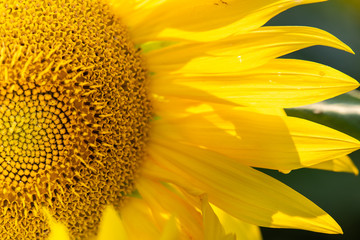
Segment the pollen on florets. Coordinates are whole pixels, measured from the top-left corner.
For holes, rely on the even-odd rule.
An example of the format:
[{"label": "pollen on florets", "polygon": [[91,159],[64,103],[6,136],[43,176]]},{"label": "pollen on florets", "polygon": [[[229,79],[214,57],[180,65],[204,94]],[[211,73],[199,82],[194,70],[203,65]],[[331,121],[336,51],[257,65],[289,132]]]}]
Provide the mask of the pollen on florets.
[{"label": "pollen on florets", "polygon": [[45,239],[51,230],[41,209],[45,207],[59,221],[64,223],[68,228],[73,239],[85,239],[96,234],[102,211],[107,204],[120,206],[125,196],[133,190],[133,180],[144,153],[144,148],[148,132],[148,123],[151,116],[151,107],[147,94],[147,80],[140,54],[130,41],[126,28],[117,17],[113,15],[106,5],[97,0],[6,0],[0,2],[0,188],[0,235],[6,239]]}]

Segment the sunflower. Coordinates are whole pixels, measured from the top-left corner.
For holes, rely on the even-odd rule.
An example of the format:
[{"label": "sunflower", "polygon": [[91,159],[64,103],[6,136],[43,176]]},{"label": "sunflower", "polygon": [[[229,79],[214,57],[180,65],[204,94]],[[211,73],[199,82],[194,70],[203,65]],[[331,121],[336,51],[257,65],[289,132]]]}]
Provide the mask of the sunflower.
[{"label": "sunflower", "polygon": [[280,57],[296,50],[315,45],[323,45],[351,52],[350,48],[328,33],[312,27],[262,27],[269,19],[288,8],[322,0],[148,0],[140,1],[118,0],[5,0],[0,3],[0,166],[1,201],[0,234],[2,239],[233,239],[261,239],[258,226],[302,229],[326,233],[342,233],[341,228],[330,216],[302,195],[252,167],[274,169],[284,172],[306,167],[357,173],[357,169],[346,155],[360,147],[358,141],[340,132],[302,119],[286,116],[283,108],[309,104],[341,94],[357,87],[357,82],[339,71],[317,63]]}]

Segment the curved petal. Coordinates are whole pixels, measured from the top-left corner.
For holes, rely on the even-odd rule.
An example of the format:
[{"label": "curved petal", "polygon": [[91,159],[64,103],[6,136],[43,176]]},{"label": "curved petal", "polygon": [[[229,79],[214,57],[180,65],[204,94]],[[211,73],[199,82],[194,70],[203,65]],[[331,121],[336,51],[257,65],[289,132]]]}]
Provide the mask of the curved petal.
[{"label": "curved petal", "polygon": [[99,231],[98,235],[96,239],[99,240],[117,240],[121,239],[123,240],[128,239],[126,233],[119,215],[116,211],[113,206],[107,206],[104,211],[103,214],[99,229]]},{"label": "curved petal", "polygon": [[161,236],[159,240],[179,240],[181,239],[181,235],[178,228],[174,217],[171,217],[167,222],[165,226]]},{"label": "curved petal", "polygon": [[209,203],[206,194],[205,194],[201,196],[201,201],[202,213],[204,225],[204,230],[205,236],[204,240],[236,240],[236,236],[233,234],[226,234],[224,229],[218,218]]},{"label": "curved petal", "polygon": [[[144,200],[135,198],[131,198],[121,209],[120,213],[124,228],[128,236],[129,240],[138,240],[136,239],[152,240],[159,239],[161,235],[159,228],[155,225],[156,221],[149,207]],[[141,231],[139,231],[139,226],[141,226]]]},{"label": "curved petal", "polygon": [[226,232],[231,233],[235,233],[237,239],[246,240],[262,240],[260,229],[258,226],[246,223],[239,220],[235,218],[226,212],[225,212],[219,208],[212,206],[213,209],[216,214],[219,218]]},{"label": "curved petal", "polygon": [[[152,13],[167,0],[102,0],[109,5],[111,11],[116,15],[121,18],[122,22],[123,22],[133,31],[130,31],[130,35],[133,35],[133,39],[137,38],[140,34],[140,36],[144,34],[141,30],[136,26],[141,26],[144,21],[149,21],[148,16]],[[137,44],[140,44],[140,42],[136,41]]]},{"label": "curved petal", "polygon": [[309,168],[311,168],[325,170],[337,172],[345,172],[352,173],[356,175],[360,174],[359,173],[359,170],[350,158],[351,157],[345,156],[344,157],[340,157],[335,159],[323,162],[315,165],[309,166]]},{"label": "curved petal", "polygon": [[125,20],[130,28],[136,43],[158,40],[179,40],[183,39],[197,41],[215,41],[233,35],[249,31],[260,27],[273,17],[289,8],[299,5],[324,1],[322,0],[300,0],[296,1],[288,0],[269,0],[265,1],[259,0],[244,0],[240,1],[234,0],[199,0],[195,1],[187,0],[152,0],[148,1],[142,1],[143,4],[138,5],[133,14],[127,15]]},{"label": "curved petal", "polygon": [[351,52],[353,51],[334,36],[322,30],[310,27],[287,26],[285,27],[263,27],[254,31],[227,39],[210,43],[199,43],[177,44],[157,50],[151,51],[145,54],[146,59],[150,70],[157,73],[175,73],[188,75],[207,74],[213,74],[236,73],[261,66],[273,59],[300,49],[316,45],[322,45],[332,47]]},{"label": "curved petal", "polygon": [[[188,116],[193,114],[209,112],[214,112],[214,108],[218,108],[222,104],[210,104],[203,101],[198,101],[181,98],[171,97],[167,97],[165,98],[161,96],[157,96],[153,99],[154,111],[157,115],[157,118],[165,120],[179,118]],[[281,108],[260,108],[248,107],[249,111],[270,115],[286,116],[285,111]],[[230,103],[230,106],[234,106],[231,102],[226,102],[225,100],[225,104]]]},{"label": "curved petal", "polygon": [[[152,82],[152,91],[160,95],[167,96],[172,96],[209,102],[213,101],[217,103],[224,101],[228,101],[237,104],[246,106],[269,107],[278,107],[285,108],[296,107],[321,101],[341,94],[357,88],[359,84],[356,80],[330,67],[320,64],[301,60],[289,59],[274,59],[260,67],[247,71],[236,73],[214,75],[192,76],[184,76],[180,75],[161,77],[155,78]],[[208,94],[215,95],[211,99]]]},{"label": "curved petal", "polygon": [[45,215],[48,221],[50,228],[50,233],[48,239],[51,240],[69,240],[70,238],[69,232],[65,225],[61,223],[56,221],[54,217],[52,217],[51,213],[45,208],[43,208],[43,212]]},{"label": "curved petal", "polygon": [[299,153],[300,158],[308,159],[312,158],[313,159],[317,158],[318,159],[331,160],[339,157],[343,157],[353,151],[359,149],[359,141],[345,134],[322,125],[298,118],[293,117],[289,117],[286,122],[288,126],[291,131],[293,138],[295,144]]},{"label": "curved petal", "polygon": [[235,108],[218,106],[214,111],[200,114],[194,114],[184,118],[160,120],[153,122],[152,133],[160,136],[174,142],[174,141],[202,147],[225,155],[245,165],[264,168],[275,169],[286,172],[294,169],[306,167],[346,155],[360,147],[360,142],[353,138],[335,130],[306,120],[290,117],[265,114],[254,112],[247,108]]},{"label": "curved petal", "polygon": [[201,227],[202,223],[201,216],[195,209],[195,208],[188,203],[178,195],[171,191],[160,183],[147,178],[139,178],[137,182],[136,181],[136,186],[143,199],[148,203],[153,212],[167,212],[172,215],[177,219],[179,219],[179,223],[182,229],[187,235],[192,237],[192,239],[203,239],[203,232],[201,231]]},{"label": "curved petal", "polygon": [[150,165],[146,165],[143,172],[148,176],[170,182],[179,183],[179,175],[182,182],[186,182],[184,188],[195,188],[194,193],[201,191],[208,194],[209,200],[211,203],[239,219],[249,223],[261,226],[289,228],[296,228],[327,233],[343,233],[338,224],[327,214],[313,203],[295,191],[276,180],[268,176],[249,167],[236,163],[224,156],[202,149],[181,144],[171,144],[165,139],[155,136],[148,150],[154,162],[166,170],[164,175],[158,175],[160,171],[153,172]]}]

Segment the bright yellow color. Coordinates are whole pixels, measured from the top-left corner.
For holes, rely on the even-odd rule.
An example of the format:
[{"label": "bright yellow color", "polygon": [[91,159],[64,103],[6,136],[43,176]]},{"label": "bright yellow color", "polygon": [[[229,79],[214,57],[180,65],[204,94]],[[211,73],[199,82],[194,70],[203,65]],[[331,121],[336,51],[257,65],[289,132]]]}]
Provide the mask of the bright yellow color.
[{"label": "bright yellow color", "polygon": [[[45,109],[55,103],[58,109],[48,110],[54,115],[53,122],[70,121],[70,126],[65,126],[66,153],[61,161],[49,156],[49,168],[34,173],[34,188],[26,191],[15,175],[9,178],[18,188],[14,190],[9,186],[2,192],[6,199],[0,203],[0,223],[17,234],[28,224],[43,234],[39,238],[46,239],[50,227],[50,239],[74,238],[167,240],[188,239],[262,239],[258,226],[281,228],[295,228],[331,234],[342,233],[340,226],[322,209],[289,187],[252,167],[272,168],[285,173],[304,167],[359,173],[347,155],[360,147],[359,141],[333,129],[301,119],[286,116],[283,109],[321,101],[354,89],[360,85],[354,79],[330,67],[308,61],[279,58],[284,55],[313,45],[323,45],[353,53],[348,46],[327,32],[311,27],[287,26],[261,27],[270,19],[286,9],[299,5],[318,2],[323,0],[48,0],[23,6],[24,1],[9,1],[0,8],[2,28],[0,54],[0,100],[6,111],[0,118],[4,132],[2,141],[11,147],[8,152],[16,150],[17,143],[7,137],[8,133],[16,140],[16,131],[23,102],[40,105]],[[5,163],[14,168],[5,169],[0,178],[16,168],[15,157]],[[37,129],[35,135],[52,134],[44,124],[44,129]],[[47,209],[37,217],[39,205],[46,205]],[[51,95],[66,96],[59,103]],[[42,119],[40,113],[26,118]],[[34,107],[33,112],[45,112]],[[24,85],[31,90],[22,92]],[[13,105],[11,98],[19,97]],[[26,214],[32,214],[30,222]],[[32,17],[24,13],[34,13]]]},{"label": "bright yellow color", "polygon": [[251,108],[233,108],[218,106],[214,111],[166,121],[161,119],[153,124],[153,129],[164,138],[184,142],[193,145],[200,145],[208,149],[217,151],[248,166],[267,168],[283,171],[288,171],[302,167],[306,167],[347,154],[357,149],[358,144],[357,140],[330,128],[301,119],[283,116],[267,115],[251,111]]},{"label": "bright yellow color", "polygon": [[[233,161],[226,157],[217,153],[178,143],[175,147],[158,137],[153,136],[154,143],[149,150],[154,165],[156,164],[172,171],[172,175],[161,173],[152,172],[151,167],[147,170],[146,174],[150,174],[152,178],[163,179],[184,187],[195,188],[191,191],[207,193],[211,203],[243,221],[253,224],[270,227],[277,227],[290,228],[298,221],[304,229],[329,233],[337,233],[342,231],[337,223],[327,214],[313,203],[290,188],[266,175],[251,168]],[[176,178],[176,176],[182,176],[180,183]],[[274,218],[272,216],[281,214],[281,217]]]},{"label": "bright yellow color", "polygon": [[46,216],[48,220],[49,226],[50,224],[51,231],[48,237],[49,239],[50,240],[69,240],[69,237],[67,228],[62,224],[58,222],[53,218],[48,210],[44,208],[43,211]]},{"label": "bright yellow color", "polygon": [[101,225],[100,226],[98,235],[96,239],[101,240],[113,240],[126,239],[127,237],[126,233],[119,215],[116,211],[113,206],[107,206],[103,213]]},{"label": "bright yellow color", "polygon": [[[248,106],[275,107],[295,107],[323,100],[331,96],[335,96],[348,91],[349,87],[358,85],[352,78],[334,69],[323,65],[301,60],[287,59],[274,59],[265,64],[260,67],[239,73],[229,73],[218,75],[207,74],[183,76],[178,74],[169,76],[166,75],[154,80],[152,87],[154,91],[160,94],[175,96],[182,96],[186,94],[188,98],[205,101],[217,102],[225,100],[236,104]],[[211,99],[207,99],[206,92],[210,92],[217,98]],[[203,91],[197,91],[192,88],[194,88]],[[319,83],[319,78],[323,80]]]},{"label": "bright yellow color", "polygon": [[[164,215],[169,215],[169,213],[175,216],[179,221],[183,234],[187,234],[195,237],[193,238],[201,239],[204,237],[200,227],[202,225],[201,216],[196,210],[195,208],[188,203],[177,194],[173,192],[158,182],[148,179],[139,179],[136,186],[143,199],[149,203],[152,212],[157,213],[161,213]],[[158,198],[154,198],[154,196],[163,196]],[[161,222],[163,219],[158,219],[157,221]]]},{"label": "bright yellow color", "polygon": [[229,214],[214,206],[212,206],[213,209],[216,214],[219,218],[221,223],[223,224],[224,228],[227,233],[233,233],[236,235],[237,239],[246,240],[260,240],[262,239],[260,230],[257,226],[246,223],[239,220],[235,218]]},{"label": "bright yellow color", "polygon": [[180,235],[179,230],[177,227],[176,221],[174,217],[171,217],[166,224],[162,234],[160,238],[160,240],[178,240],[180,239]]},{"label": "bright yellow color", "polygon": [[[132,30],[135,41],[142,42],[157,40],[170,40],[174,39],[202,41],[214,41],[256,29],[281,12],[287,9],[298,5],[325,1],[323,0],[268,0],[265,2],[262,0],[246,0],[242,1],[232,0],[228,0],[224,1],[218,0],[209,1],[205,0],[201,0],[194,2],[190,0],[163,0],[133,1],[129,3],[125,0],[107,0],[111,3],[115,5],[115,11],[119,9],[119,14],[122,14],[125,22]],[[170,10],[176,9],[175,12]]]},{"label": "bright yellow color", "polygon": [[147,75],[140,52],[135,48],[128,35],[127,28],[110,11],[109,7],[98,1],[90,0],[75,1],[59,0],[8,0],[0,2],[0,192],[0,237],[16,239],[46,239],[50,232],[49,225],[40,207],[46,207],[54,219],[67,227],[72,238],[87,239],[96,235],[103,211],[108,204],[120,208],[125,197],[132,192],[137,169],[144,157],[145,142],[148,137],[149,121],[152,116],[152,110],[147,89]]},{"label": "bright yellow color", "polygon": [[327,161],[317,164],[310,166],[312,168],[318,169],[322,169],[337,172],[348,172],[357,175],[359,174],[359,170],[358,169],[354,164],[351,159],[348,156],[344,156],[333,160]]},{"label": "bright yellow color", "polygon": [[203,238],[206,240],[235,240],[236,236],[233,234],[226,234],[224,229],[220,222],[218,217],[216,215],[208,202],[207,196],[205,194],[201,197],[202,213],[203,217],[205,237]]}]

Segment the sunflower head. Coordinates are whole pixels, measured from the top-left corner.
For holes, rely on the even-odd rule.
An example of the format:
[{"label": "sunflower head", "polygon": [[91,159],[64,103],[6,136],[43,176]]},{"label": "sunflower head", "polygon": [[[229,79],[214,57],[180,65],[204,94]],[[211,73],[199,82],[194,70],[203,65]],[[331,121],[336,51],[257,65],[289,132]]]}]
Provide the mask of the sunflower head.
[{"label": "sunflower head", "polygon": [[19,1],[7,0],[0,3],[0,69],[0,187],[0,205],[2,209],[0,220],[1,228],[7,235],[31,238],[47,235],[49,230],[40,208],[45,207],[59,220],[65,223],[74,236],[85,237],[93,234],[100,219],[102,209],[109,204],[119,206],[126,195],[133,190],[133,180],[143,153],[151,110],[146,90],[146,71],[143,66],[141,57],[130,41],[126,29],[119,19],[110,14],[107,6],[97,1],[87,0],[83,1],[33,0]]},{"label": "sunflower head", "polygon": [[[314,28],[294,26],[282,27],[262,26],[272,17],[291,7],[323,0],[30,0],[2,0],[0,7],[0,239],[48,239],[57,234],[75,239],[111,238],[124,239],[124,234],[131,239],[233,239],[235,232],[240,239],[260,239],[258,226],[296,228],[328,233],[342,233],[341,228],[329,215],[303,196],[253,167],[273,169],[285,172],[304,167],[331,169],[335,166],[347,172],[352,163],[345,155],[360,147],[360,143],[351,137],[315,123],[287,116],[282,109],[313,103],[341,94],[359,86],[355,80],[329,67],[308,61],[278,58],[299,49],[320,44],[352,52],[350,48],[329,33]],[[244,235],[241,227],[254,230],[248,238]],[[121,237],[108,236],[123,227]],[[103,234],[104,223],[107,230],[112,224],[115,228]],[[147,50],[142,52],[135,45]]]}]

